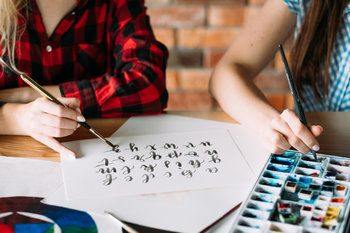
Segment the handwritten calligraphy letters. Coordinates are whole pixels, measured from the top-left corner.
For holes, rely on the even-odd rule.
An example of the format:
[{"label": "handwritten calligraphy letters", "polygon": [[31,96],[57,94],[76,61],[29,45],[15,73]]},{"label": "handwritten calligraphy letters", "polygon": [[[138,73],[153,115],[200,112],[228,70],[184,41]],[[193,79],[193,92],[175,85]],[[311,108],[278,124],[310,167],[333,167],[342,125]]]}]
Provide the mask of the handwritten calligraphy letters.
[{"label": "handwritten calligraphy letters", "polygon": [[198,132],[140,136],[132,137],[120,137],[110,138],[110,142],[118,144],[112,149],[96,139],[79,141],[66,143],[67,146],[79,154],[80,158],[73,160],[62,159],[62,165],[68,197],[73,198],[81,195],[90,197],[96,195],[103,197],[133,194],[141,194],[209,188],[220,186],[226,186],[230,184],[230,176],[235,175],[242,169],[235,163],[243,160],[234,143],[226,130],[219,131],[204,131]]}]

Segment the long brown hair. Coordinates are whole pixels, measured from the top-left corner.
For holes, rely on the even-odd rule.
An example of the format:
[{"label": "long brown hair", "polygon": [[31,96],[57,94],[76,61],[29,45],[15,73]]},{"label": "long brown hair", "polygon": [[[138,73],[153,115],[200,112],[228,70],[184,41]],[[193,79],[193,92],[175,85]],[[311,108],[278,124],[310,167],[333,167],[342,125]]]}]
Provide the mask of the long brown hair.
[{"label": "long brown hair", "polygon": [[[318,84],[328,96],[328,91],[329,79],[328,70],[330,63],[331,54],[334,42],[338,32],[338,30],[342,21],[343,12],[349,1],[350,0],[313,0],[311,4],[294,46],[291,52],[291,67],[299,93],[303,94],[302,85],[307,84],[312,86],[316,99],[320,101],[321,94],[316,85]],[[323,80],[319,80],[322,74],[322,68],[324,68],[324,75]]]},{"label": "long brown hair", "polygon": [[20,73],[17,69],[15,63],[16,40],[20,37],[23,30],[18,28],[18,22],[19,10],[26,6],[29,0],[0,0],[0,45],[1,49],[0,60],[0,65],[4,68],[8,68],[15,72]]}]

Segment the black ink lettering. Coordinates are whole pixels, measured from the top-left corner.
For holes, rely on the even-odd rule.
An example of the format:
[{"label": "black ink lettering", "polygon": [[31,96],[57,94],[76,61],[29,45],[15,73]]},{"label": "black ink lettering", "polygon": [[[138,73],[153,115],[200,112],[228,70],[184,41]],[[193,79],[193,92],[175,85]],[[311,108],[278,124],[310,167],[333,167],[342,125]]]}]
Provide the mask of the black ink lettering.
[{"label": "black ink lettering", "polygon": [[127,182],[131,182],[133,179],[134,178],[130,176],[126,176],[125,178],[124,176],[124,180]]},{"label": "black ink lettering", "polygon": [[208,153],[206,154],[211,155],[217,154],[219,153],[215,150],[210,151],[208,150],[207,150],[203,153]]},{"label": "black ink lettering", "polygon": [[124,175],[130,174],[132,169],[134,169],[134,166],[130,167],[129,166],[125,166],[120,170],[122,170]]},{"label": "black ink lettering", "polygon": [[195,173],[196,170],[195,170],[192,172],[191,170],[183,170],[181,173],[181,175],[185,176],[187,178],[192,178],[193,177],[193,173]]},{"label": "black ink lettering", "polygon": [[97,163],[100,165],[97,165],[94,167],[107,166],[110,164],[108,159],[106,158],[103,159],[99,162]]},{"label": "black ink lettering", "polygon": [[168,168],[169,168],[170,162],[171,161],[166,160],[168,161],[164,161],[164,165]]},{"label": "black ink lettering", "polygon": [[175,164],[177,165],[180,170],[182,167],[182,166],[181,162],[176,162]]},{"label": "black ink lettering", "polygon": [[147,175],[149,174],[145,174],[141,177],[145,178],[141,181],[144,183],[147,183],[151,180],[149,179],[153,179],[155,176],[156,175],[152,174]]},{"label": "black ink lettering", "polygon": [[134,155],[131,159],[137,160],[141,162],[145,162],[145,157],[144,159],[145,156],[144,155],[140,156],[138,155]]},{"label": "black ink lettering", "polygon": [[116,152],[117,153],[121,152],[119,148],[119,145],[113,145],[112,151]]},{"label": "black ink lettering", "polygon": [[208,162],[219,163],[221,162],[221,159],[217,156],[219,155],[212,155],[212,159]]},{"label": "black ink lettering", "polygon": [[172,175],[172,173],[170,172],[166,172],[165,171],[164,176],[170,178]]},{"label": "black ink lettering", "polygon": [[199,157],[198,153],[194,151],[191,151],[186,154],[184,155],[194,157]]},{"label": "black ink lettering", "polygon": [[157,165],[158,164],[152,165],[147,165],[149,166],[142,164],[144,165],[142,165],[139,167],[148,172],[153,172],[155,168]]},{"label": "black ink lettering", "polygon": [[155,160],[159,160],[163,157],[161,155],[157,154],[153,151],[150,152],[151,158],[153,158]]},{"label": "black ink lettering", "polygon": [[203,141],[205,142],[201,142],[200,145],[207,146],[212,146],[212,144],[208,141]]},{"label": "black ink lettering", "polygon": [[185,146],[185,147],[190,148],[192,148],[197,147],[192,143],[191,142],[186,145]]},{"label": "black ink lettering", "polygon": [[204,164],[204,160],[203,159],[201,163],[199,160],[190,160],[189,163],[192,167],[193,165],[193,168],[199,168],[200,167],[203,162]]},{"label": "black ink lettering", "polygon": [[112,168],[105,168],[107,169],[101,168],[97,171],[96,172],[96,173],[100,173],[103,174],[108,173],[108,174],[113,172],[116,173],[117,173],[117,169],[114,167]]},{"label": "black ink lettering", "polygon": [[178,149],[178,148],[175,144],[171,143],[165,143],[164,146],[165,149],[171,149],[169,148]]},{"label": "black ink lettering", "polygon": [[139,151],[138,147],[134,144],[136,143],[129,143],[129,147],[132,152],[137,151]]},{"label": "black ink lettering", "polygon": [[119,149],[119,145],[113,145],[112,149],[110,150],[104,151],[104,153],[108,152],[112,152],[112,151],[116,153],[120,153],[122,151]]},{"label": "black ink lettering", "polygon": [[156,150],[156,145],[154,144],[152,145],[147,145],[146,148],[146,150],[149,146],[150,150]]},{"label": "black ink lettering", "polygon": [[212,168],[207,168],[206,171],[208,171],[210,173],[217,173],[218,172],[218,168],[214,167]]},{"label": "black ink lettering", "polygon": [[117,177],[114,177],[110,174],[106,174],[106,177],[103,181],[103,185],[105,185],[106,186],[111,184],[113,180],[117,179]]},{"label": "black ink lettering", "polygon": [[113,160],[114,163],[114,161],[119,162],[125,162],[125,158],[122,156],[118,156],[118,158]]},{"label": "black ink lettering", "polygon": [[168,154],[168,157],[171,158],[177,158],[181,156],[183,154],[181,153],[176,152],[178,151],[173,151],[173,152]]}]

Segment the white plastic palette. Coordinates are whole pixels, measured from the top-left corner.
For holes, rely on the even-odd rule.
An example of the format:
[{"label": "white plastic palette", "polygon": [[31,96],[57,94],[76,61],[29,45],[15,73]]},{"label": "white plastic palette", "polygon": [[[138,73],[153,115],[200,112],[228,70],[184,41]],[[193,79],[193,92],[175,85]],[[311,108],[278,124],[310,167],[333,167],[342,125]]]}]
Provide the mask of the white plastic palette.
[{"label": "white plastic palette", "polygon": [[248,198],[243,205],[230,233],[270,233],[275,232],[298,233],[349,233],[346,232],[349,215],[350,159],[327,155],[317,154],[317,162],[311,153],[305,154],[294,151],[288,151],[282,155],[272,154],[269,159]]}]

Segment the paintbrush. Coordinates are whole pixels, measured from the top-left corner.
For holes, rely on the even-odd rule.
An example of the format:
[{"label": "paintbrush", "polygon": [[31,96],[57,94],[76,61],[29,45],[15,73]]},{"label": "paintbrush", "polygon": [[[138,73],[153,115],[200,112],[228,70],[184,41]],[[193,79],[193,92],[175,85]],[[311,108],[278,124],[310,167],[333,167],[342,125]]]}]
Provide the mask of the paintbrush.
[{"label": "paintbrush", "polygon": [[[282,45],[281,44],[278,46],[281,54],[284,65],[287,78],[290,88],[292,94],[294,99],[294,102],[296,106],[296,110],[298,114],[300,120],[305,126],[309,128],[307,124],[306,118],[301,104],[300,98],[293,79],[292,74],[290,70]],[[317,161],[317,156],[314,150],[312,149],[311,148],[311,152],[313,155],[315,160]]]},{"label": "paintbrush", "polygon": [[[27,75],[25,74],[20,74],[20,76],[22,79],[24,81],[36,91],[41,95],[51,101],[59,105],[66,107],[65,105],[58,100],[52,95],[44,89],[36,82]],[[78,124],[79,124],[87,129],[92,133],[114,149],[115,147],[112,143],[105,138],[98,132],[90,126],[85,122],[78,122]]]}]

